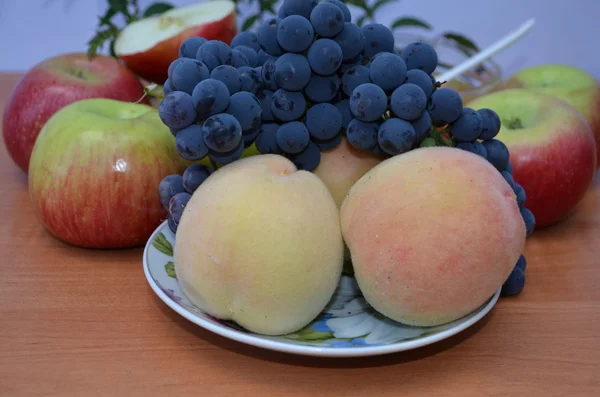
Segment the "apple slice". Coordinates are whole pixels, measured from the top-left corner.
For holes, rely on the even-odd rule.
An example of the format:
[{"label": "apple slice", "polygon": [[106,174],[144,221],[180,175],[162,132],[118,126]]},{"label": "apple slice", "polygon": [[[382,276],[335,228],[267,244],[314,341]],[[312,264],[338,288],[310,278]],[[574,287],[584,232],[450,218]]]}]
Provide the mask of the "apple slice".
[{"label": "apple slice", "polygon": [[125,27],[116,39],[114,49],[117,56],[124,61],[129,68],[141,77],[151,82],[162,84],[166,81],[168,68],[172,61],[179,57],[178,53],[181,43],[189,37],[200,36],[208,40],[220,40],[229,44],[237,33],[237,18],[234,2],[227,0],[213,0],[178,8],[174,8],[160,15],[153,16],[136,21]]}]

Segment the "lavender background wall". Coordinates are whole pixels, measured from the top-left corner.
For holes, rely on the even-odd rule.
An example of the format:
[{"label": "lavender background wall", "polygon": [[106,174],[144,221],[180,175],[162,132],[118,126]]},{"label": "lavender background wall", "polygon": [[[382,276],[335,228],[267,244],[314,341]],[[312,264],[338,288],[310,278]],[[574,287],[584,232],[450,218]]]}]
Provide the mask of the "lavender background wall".
[{"label": "lavender background wall", "polygon": [[[526,37],[496,57],[507,75],[527,66],[546,63],[565,63],[582,68],[600,79],[600,24],[597,19],[600,15],[600,0],[451,0],[402,0],[395,4],[384,6],[377,16],[378,22],[388,23],[400,15],[417,16],[432,24],[436,30],[456,30],[476,39],[483,48],[531,17],[536,17],[537,25]],[[85,50],[85,43],[93,34],[97,18],[105,9],[107,0],[0,0],[0,71],[19,71],[26,70],[43,59],[60,53]],[[172,4],[181,5],[194,3],[199,0],[171,0]],[[152,0],[140,0],[141,5],[151,4]]]}]

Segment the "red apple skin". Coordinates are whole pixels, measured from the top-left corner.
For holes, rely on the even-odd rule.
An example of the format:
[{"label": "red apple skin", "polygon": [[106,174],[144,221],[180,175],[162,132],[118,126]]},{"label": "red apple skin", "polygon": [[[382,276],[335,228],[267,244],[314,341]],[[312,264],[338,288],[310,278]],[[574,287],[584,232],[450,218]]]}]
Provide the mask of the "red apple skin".
[{"label": "red apple skin", "polygon": [[[38,218],[49,232],[57,238],[76,247],[99,249],[119,249],[143,246],[154,230],[166,219],[167,215],[158,198],[158,185],[163,178],[172,174],[182,174],[188,163],[182,160],[174,149],[174,138],[160,120],[156,110],[146,105],[116,103],[105,105],[94,101],[110,101],[103,99],[89,99],[72,104],[62,109],[51,118],[42,131],[33,151],[28,181],[30,199]],[[131,112],[139,114],[137,118],[117,123],[112,118],[93,117],[93,112],[110,107],[119,111],[123,105],[131,106]],[[130,111],[122,107],[124,113]]]},{"label": "red apple skin", "polygon": [[525,188],[526,196],[525,207],[531,210],[536,219],[536,227],[541,228],[553,225],[567,218],[575,209],[592,183],[597,165],[597,150],[594,135],[586,119],[574,108],[558,98],[524,89],[509,89],[478,98],[468,105],[476,109],[487,108],[495,110],[503,120],[521,116],[528,117],[525,109],[536,112],[531,123],[524,129],[510,130],[504,125],[496,138],[505,143],[509,150],[514,180]]},{"label": "red apple skin", "polygon": [[237,15],[233,13],[220,20],[208,24],[191,27],[181,32],[177,35],[164,41],[158,43],[147,51],[127,55],[117,54],[125,63],[128,67],[141,77],[151,82],[159,84],[164,84],[168,77],[168,68],[173,61],[179,58],[179,49],[182,42],[191,37],[198,36],[202,37],[208,40],[221,40],[229,45],[237,33]]},{"label": "red apple skin", "polygon": [[[13,90],[4,111],[2,128],[4,141],[11,158],[20,169],[27,173],[31,154],[36,139],[47,120],[60,109],[69,104],[82,99],[103,97],[136,103],[144,94],[144,88],[134,74],[115,58],[99,55],[90,60],[86,53],[70,53],[47,59],[36,65],[25,74]],[[141,103],[149,103],[146,97]]]}]

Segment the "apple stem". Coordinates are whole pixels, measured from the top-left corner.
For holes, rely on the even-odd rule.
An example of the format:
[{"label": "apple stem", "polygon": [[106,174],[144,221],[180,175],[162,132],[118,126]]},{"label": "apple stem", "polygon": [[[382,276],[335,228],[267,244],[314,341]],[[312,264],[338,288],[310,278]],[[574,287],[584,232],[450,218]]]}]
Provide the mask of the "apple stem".
[{"label": "apple stem", "polygon": [[506,48],[524,36],[535,24],[535,19],[531,18],[524,23],[518,28],[482,51],[481,51],[470,58],[439,76],[438,81],[449,81],[455,78],[474,67],[479,65]]}]

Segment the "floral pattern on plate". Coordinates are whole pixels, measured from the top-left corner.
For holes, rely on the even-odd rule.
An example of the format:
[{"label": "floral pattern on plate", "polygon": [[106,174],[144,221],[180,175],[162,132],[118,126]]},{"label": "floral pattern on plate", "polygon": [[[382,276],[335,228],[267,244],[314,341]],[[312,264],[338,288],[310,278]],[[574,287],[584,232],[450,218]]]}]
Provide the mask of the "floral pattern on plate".
[{"label": "floral pattern on plate", "polygon": [[[292,334],[281,336],[268,336],[253,334],[232,321],[222,320],[212,317],[192,304],[180,290],[176,277],[173,260],[173,246],[175,237],[164,222],[155,232],[149,241],[144,252],[144,265],[147,278],[154,290],[159,289],[165,296],[159,296],[171,307],[195,323],[227,337],[251,344],[283,351],[290,351],[301,354],[326,355],[332,354],[319,354],[323,349],[343,351],[374,348],[373,354],[378,354],[377,348],[395,345],[392,349],[382,349],[380,353],[405,350],[434,342],[454,334],[476,322],[494,306],[498,297],[498,292],[482,307],[469,315],[453,322],[436,327],[414,327],[401,324],[387,318],[376,311],[368,304],[362,295],[354,277],[344,273],[331,300],[320,315],[304,328]],[[428,338],[432,340],[403,347],[401,344]],[[289,349],[280,344],[297,346]],[[435,339],[435,334],[445,334]],[[318,346],[318,351],[309,349]],[[350,356],[356,354],[342,354]]]}]

